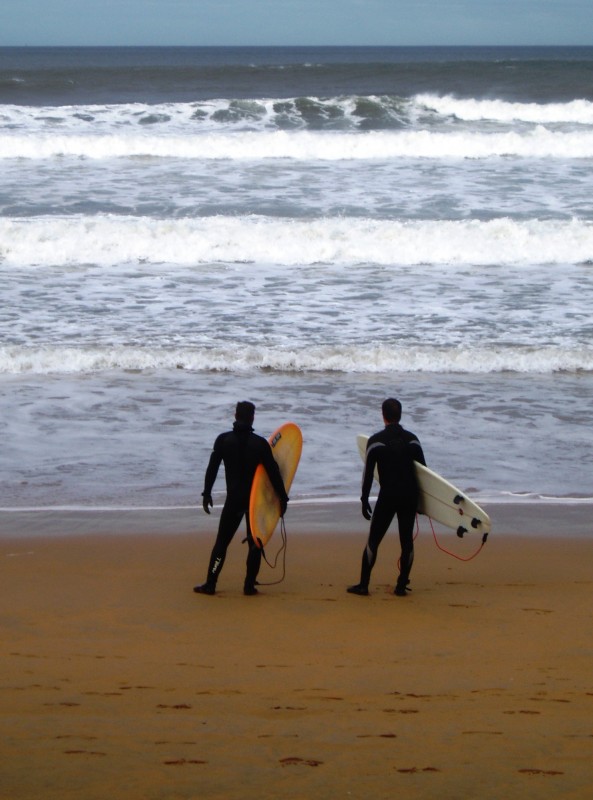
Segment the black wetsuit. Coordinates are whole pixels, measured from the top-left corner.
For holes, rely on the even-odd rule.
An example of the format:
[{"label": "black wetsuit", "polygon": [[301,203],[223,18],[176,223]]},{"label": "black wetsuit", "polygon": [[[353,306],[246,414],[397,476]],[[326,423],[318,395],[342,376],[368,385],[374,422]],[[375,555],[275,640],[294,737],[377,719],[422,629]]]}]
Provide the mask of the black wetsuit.
[{"label": "black wetsuit", "polygon": [[419,441],[416,436],[396,423],[392,423],[368,439],[361,497],[363,503],[368,502],[375,466],[378,468],[380,489],[372,516],[368,541],[362,557],[361,577],[360,584],[367,588],[380,545],[395,515],[397,515],[401,548],[400,571],[396,588],[404,591],[408,582],[414,556],[413,535],[419,493],[413,460],[425,465],[424,455]]},{"label": "black wetsuit", "polygon": [[278,466],[273,456],[271,448],[266,439],[254,433],[251,426],[243,423],[235,422],[232,431],[220,434],[216,439],[206,472],[203,496],[210,496],[221,462],[224,462],[227,493],[220,519],[217,537],[212,551],[208,570],[207,585],[214,589],[223,566],[227,550],[244,516],[246,517],[249,549],[247,559],[246,587],[253,587],[261,564],[262,551],[252,542],[248,512],[250,493],[254,474],[258,465],[263,464],[280,501],[285,505],[288,499]]}]

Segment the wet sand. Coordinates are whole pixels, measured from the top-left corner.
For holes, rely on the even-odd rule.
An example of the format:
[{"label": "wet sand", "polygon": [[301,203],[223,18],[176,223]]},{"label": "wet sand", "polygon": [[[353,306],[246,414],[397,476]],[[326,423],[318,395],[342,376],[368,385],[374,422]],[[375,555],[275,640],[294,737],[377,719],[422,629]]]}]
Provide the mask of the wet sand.
[{"label": "wet sand", "polygon": [[[192,585],[202,581],[219,514],[192,514],[192,532],[170,514],[154,515],[144,534],[133,531],[122,515],[85,515],[49,535],[40,520],[32,536],[15,535],[2,516],[0,610],[2,622],[0,798],[156,800],[162,798],[392,798],[586,798],[593,778],[593,709],[592,632],[593,545],[586,508],[573,513],[577,535],[561,537],[535,535],[551,520],[545,506],[530,507],[529,536],[512,532],[515,515],[491,510],[495,528],[482,551],[471,561],[461,562],[438,549],[425,522],[417,541],[411,593],[406,599],[393,596],[398,537],[391,531],[382,545],[367,599],[348,595],[344,588],[357,580],[366,524],[342,505],[320,515],[307,508],[290,510],[285,580],[276,586],[261,586],[258,597],[242,596],[245,550],[239,533],[232,544],[215,598],[193,594]],[[440,544],[468,557],[478,544],[439,533]],[[261,570],[262,583],[280,579],[281,565]],[[267,554],[273,559],[280,541],[277,533]]]}]

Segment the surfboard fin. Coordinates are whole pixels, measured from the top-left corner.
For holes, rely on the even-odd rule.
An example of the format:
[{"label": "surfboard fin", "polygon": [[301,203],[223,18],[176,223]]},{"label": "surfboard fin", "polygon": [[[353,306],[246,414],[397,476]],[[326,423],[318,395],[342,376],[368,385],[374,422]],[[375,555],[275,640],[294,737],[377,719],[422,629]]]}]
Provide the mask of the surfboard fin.
[{"label": "surfboard fin", "polygon": [[465,499],[462,495],[458,494],[454,497],[453,502],[455,505],[459,505]]},{"label": "surfboard fin", "polygon": [[481,520],[477,518],[473,518],[471,522],[471,524],[472,528],[476,529],[477,528],[482,524],[482,521]]},{"label": "surfboard fin", "polygon": [[457,535],[459,538],[463,538],[464,535],[467,531],[467,529],[462,526],[459,526],[456,531]]}]

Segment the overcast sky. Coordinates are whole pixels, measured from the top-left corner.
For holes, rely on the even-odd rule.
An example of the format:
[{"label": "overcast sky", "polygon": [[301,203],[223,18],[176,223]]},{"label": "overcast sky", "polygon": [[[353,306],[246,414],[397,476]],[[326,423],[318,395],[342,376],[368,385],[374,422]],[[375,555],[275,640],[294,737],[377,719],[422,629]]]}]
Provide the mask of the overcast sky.
[{"label": "overcast sky", "polygon": [[0,0],[0,45],[454,45],[534,45],[593,44],[593,0]]}]

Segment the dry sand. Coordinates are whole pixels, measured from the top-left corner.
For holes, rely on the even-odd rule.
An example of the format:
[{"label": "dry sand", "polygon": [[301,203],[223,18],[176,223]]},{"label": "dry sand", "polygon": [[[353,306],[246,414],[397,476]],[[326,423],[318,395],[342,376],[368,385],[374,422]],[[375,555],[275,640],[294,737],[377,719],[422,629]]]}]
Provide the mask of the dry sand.
[{"label": "dry sand", "polygon": [[[517,536],[497,527],[476,559],[461,563],[438,550],[425,524],[417,541],[412,594],[404,599],[392,595],[398,551],[396,534],[390,531],[380,551],[368,599],[347,595],[344,588],[357,580],[366,524],[337,507],[330,514],[336,533],[307,534],[297,512],[289,529],[286,579],[277,586],[262,587],[258,597],[242,596],[245,548],[238,533],[231,547],[215,598],[193,594],[192,586],[202,580],[219,515],[201,519],[198,533],[120,533],[113,515],[113,535],[74,532],[67,536],[12,537],[6,527],[0,543],[1,693],[0,798],[5,799],[147,800],[185,798],[432,798],[456,800],[470,798],[589,798],[593,790],[593,537]],[[261,581],[278,579],[282,572],[263,567]],[[458,549],[459,541],[452,534],[442,541]]]}]

